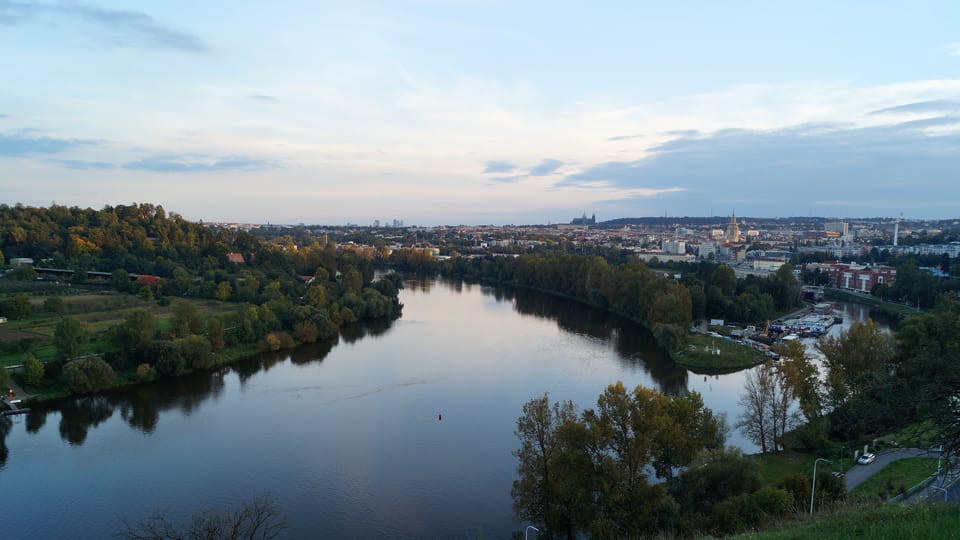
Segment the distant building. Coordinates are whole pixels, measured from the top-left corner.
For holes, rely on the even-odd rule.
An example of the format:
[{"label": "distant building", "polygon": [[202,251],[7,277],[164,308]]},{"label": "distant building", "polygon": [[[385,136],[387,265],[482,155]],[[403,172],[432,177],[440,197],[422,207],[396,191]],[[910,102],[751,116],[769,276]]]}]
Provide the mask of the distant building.
[{"label": "distant building", "polygon": [[227,261],[232,263],[239,264],[244,264],[245,262],[243,255],[239,253],[229,253],[225,256],[227,257]]},{"label": "distant building", "polygon": [[594,214],[588,219],[584,211],[582,217],[573,219],[570,224],[572,225],[591,226],[596,224],[596,219]]},{"label": "distant building", "polygon": [[31,258],[21,257],[10,258],[10,266],[16,268],[30,266],[34,265],[34,259]]},{"label": "distant building", "polygon": [[824,224],[824,231],[830,232],[837,233],[837,236],[848,236],[849,232],[848,223],[841,221],[837,221],[835,222],[828,222]]},{"label": "distant building", "polygon": [[878,284],[892,285],[896,278],[896,267],[881,265],[863,265],[843,263],[832,264],[824,263],[809,265],[814,269],[818,268],[829,277],[829,285],[838,288],[868,293]]},{"label": "distant building", "polygon": [[665,240],[662,244],[662,249],[664,253],[671,254],[675,254],[681,255],[686,253],[686,245],[685,241],[675,241]]},{"label": "distant building", "polygon": [[782,258],[774,257],[758,257],[753,260],[752,266],[754,270],[772,272],[777,270],[787,262]]},{"label": "distant building", "polygon": [[740,241],[740,230],[736,220],[735,213],[734,213],[731,218],[730,222],[727,226],[724,236],[724,241],[735,243]]}]

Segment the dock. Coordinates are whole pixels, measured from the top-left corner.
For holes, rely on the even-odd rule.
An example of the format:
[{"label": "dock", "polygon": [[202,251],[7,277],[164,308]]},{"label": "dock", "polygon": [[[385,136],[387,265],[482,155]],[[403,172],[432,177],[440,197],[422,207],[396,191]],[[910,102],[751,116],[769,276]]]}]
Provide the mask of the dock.
[{"label": "dock", "polygon": [[19,407],[20,400],[12,400],[5,396],[0,399],[0,404],[2,404],[4,409],[0,413],[5,416],[29,413],[30,409],[28,408],[23,408]]}]

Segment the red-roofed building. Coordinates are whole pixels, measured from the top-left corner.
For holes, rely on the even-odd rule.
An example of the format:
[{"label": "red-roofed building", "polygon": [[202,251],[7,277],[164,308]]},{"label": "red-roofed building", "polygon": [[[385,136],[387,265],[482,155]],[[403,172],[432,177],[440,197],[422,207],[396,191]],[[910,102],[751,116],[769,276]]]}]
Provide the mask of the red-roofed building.
[{"label": "red-roofed building", "polygon": [[228,262],[239,264],[244,264],[245,262],[243,255],[239,253],[229,253],[226,255]]},{"label": "red-roofed building", "polygon": [[136,277],[136,282],[143,283],[149,285],[154,285],[158,284],[161,280],[161,278],[157,276],[153,275],[146,275],[142,274]]}]

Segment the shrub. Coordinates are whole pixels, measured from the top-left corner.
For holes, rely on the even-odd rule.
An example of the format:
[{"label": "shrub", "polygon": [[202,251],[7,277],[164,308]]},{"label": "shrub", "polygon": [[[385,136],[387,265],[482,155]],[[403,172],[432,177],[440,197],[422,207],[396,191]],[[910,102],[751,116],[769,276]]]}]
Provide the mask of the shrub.
[{"label": "shrub", "polygon": [[296,339],[304,343],[313,343],[317,341],[318,335],[318,329],[314,323],[307,321],[303,321],[295,324],[294,327],[294,334]]},{"label": "shrub", "polygon": [[258,348],[262,351],[276,351],[282,349],[291,348],[295,346],[295,342],[291,336],[285,332],[281,332],[271,332],[264,337],[259,344]]},{"label": "shrub", "polygon": [[143,381],[148,381],[153,380],[156,376],[156,370],[150,365],[146,363],[142,363],[137,367],[136,374],[138,380]]},{"label": "shrub", "polygon": [[111,387],[115,380],[115,374],[112,368],[105,362],[98,358],[88,358],[69,362],[63,367],[61,378],[64,385],[69,392],[76,393],[91,393]]},{"label": "shrub", "polygon": [[36,386],[40,384],[43,379],[45,370],[43,363],[38,358],[32,354],[28,354],[23,366],[22,376],[24,383],[28,386]]}]

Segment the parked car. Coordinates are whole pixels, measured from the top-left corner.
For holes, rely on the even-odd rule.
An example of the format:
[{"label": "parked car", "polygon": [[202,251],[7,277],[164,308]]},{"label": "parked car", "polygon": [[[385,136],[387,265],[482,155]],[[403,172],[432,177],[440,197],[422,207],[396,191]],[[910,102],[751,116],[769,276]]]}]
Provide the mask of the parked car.
[{"label": "parked car", "polygon": [[866,453],[861,456],[857,459],[858,464],[863,465],[867,465],[871,463],[875,460],[876,456],[874,453]]}]

